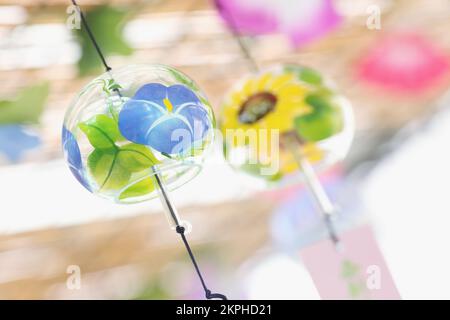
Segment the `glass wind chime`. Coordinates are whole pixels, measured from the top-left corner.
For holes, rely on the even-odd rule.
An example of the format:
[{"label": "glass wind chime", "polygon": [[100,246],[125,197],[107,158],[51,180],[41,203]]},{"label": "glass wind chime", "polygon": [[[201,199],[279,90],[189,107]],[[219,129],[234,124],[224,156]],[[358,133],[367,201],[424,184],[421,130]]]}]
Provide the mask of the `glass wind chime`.
[{"label": "glass wind chime", "polygon": [[79,14],[83,27],[88,34],[107,72],[92,81],[82,89],[66,113],[62,133],[62,141],[65,157],[71,171],[75,177],[86,189],[95,194],[118,203],[137,203],[159,197],[172,228],[180,235],[197,273],[207,299],[227,299],[225,295],[211,292],[206,285],[186,237],[187,224],[180,219],[176,210],[169,197],[169,191],[179,187],[196,176],[201,169],[202,160],[213,143],[215,120],[210,104],[196,84],[188,77],[179,71],[165,65],[142,65],[128,66],[113,70],[107,63],[83,14],[75,0],[71,0]]},{"label": "glass wind chime", "polygon": [[[333,226],[333,217],[336,212],[336,208],[325,191],[316,172],[326,168],[343,158],[347,154],[353,138],[353,114],[349,101],[336,90],[332,82],[313,69],[293,64],[284,64],[261,70],[240,35],[235,21],[230,12],[226,12],[221,1],[215,0],[219,12],[226,15],[228,25],[251,69],[252,73],[237,83],[225,97],[220,116],[220,128],[224,136],[224,150],[225,156],[233,167],[272,183],[285,181],[300,171],[302,179],[313,196],[319,210],[323,217],[330,238],[337,247],[339,243],[339,238]],[[256,135],[249,135],[249,139],[240,139],[235,135],[229,133],[240,129],[244,132],[254,131]]]},{"label": "glass wind chime", "polygon": [[[302,181],[307,187],[323,220],[323,229],[331,240],[319,241],[299,251],[300,255],[322,299],[359,299],[364,298],[387,299],[400,299],[399,293],[369,225],[356,227],[344,232],[337,232],[336,228],[339,211],[336,205],[331,201],[319,179],[317,173],[344,158],[350,147],[354,132],[353,115],[350,103],[335,87],[331,81],[313,69],[293,64],[280,64],[261,70],[241,37],[234,16],[221,5],[225,1],[215,0],[219,11],[225,19],[252,71],[234,86],[225,97],[220,115],[220,128],[224,136],[224,154],[232,166],[239,170],[260,178],[271,184],[281,185],[286,183]],[[383,286],[381,287],[381,274],[383,274]],[[247,133],[241,136],[236,132]]]}]

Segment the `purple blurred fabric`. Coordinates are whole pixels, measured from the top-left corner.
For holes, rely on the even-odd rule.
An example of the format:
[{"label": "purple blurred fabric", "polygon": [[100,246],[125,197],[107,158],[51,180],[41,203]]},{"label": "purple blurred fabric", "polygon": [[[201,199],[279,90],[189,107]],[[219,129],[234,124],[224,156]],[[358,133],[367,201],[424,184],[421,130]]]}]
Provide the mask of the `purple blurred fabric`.
[{"label": "purple blurred fabric", "polygon": [[240,1],[242,0],[215,0],[216,5],[220,14],[230,28],[234,29],[239,33],[245,35],[254,35],[267,34],[279,32],[287,35],[294,46],[297,47],[314,40],[324,35],[339,25],[341,18],[335,10],[332,0],[252,0]]}]

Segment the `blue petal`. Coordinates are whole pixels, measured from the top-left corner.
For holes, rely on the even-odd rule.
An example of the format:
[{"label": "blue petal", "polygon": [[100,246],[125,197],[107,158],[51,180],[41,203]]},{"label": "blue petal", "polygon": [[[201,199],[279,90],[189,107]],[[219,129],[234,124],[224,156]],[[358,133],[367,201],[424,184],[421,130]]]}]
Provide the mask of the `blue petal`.
[{"label": "blue petal", "polygon": [[199,99],[194,92],[185,86],[180,84],[178,85],[174,85],[169,87],[168,90],[168,98],[174,107],[174,108],[176,112],[177,107],[183,104],[188,103],[200,103]]},{"label": "blue petal", "polygon": [[133,98],[135,100],[144,100],[154,102],[160,105],[160,106],[164,106],[163,101],[167,96],[169,94],[167,93],[168,89],[167,87],[161,84],[155,83],[149,83],[151,84],[146,84],[144,85],[140,88],[138,90],[135,94]]},{"label": "blue petal", "polygon": [[169,118],[154,127],[149,133],[147,141],[147,144],[158,151],[168,154],[178,154],[189,150],[192,143],[192,133],[189,127],[181,120],[177,118]]},{"label": "blue petal", "polygon": [[[174,85],[169,87],[159,84],[151,83],[143,86],[138,90],[133,98],[125,103],[119,114],[119,129],[124,137],[133,142],[149,146],[158,151],[169,154],[179,154],[189,150],[193,142],[202,139],[211,126],[210,120],[207,111],[202,108],[200,101],[193,91],[183,85]],[[175,109],[171,112],[167,112],[163,99],[168,98]],[[176,131],[181,129],[185,131]]]},{"label": "blue petal", "polygon": [[78,144],[74,135],[63,125],[62,134],[62,141],[64,153],[67,160],[69,164],[69,168],[75,177],[88,191],[92,191],[89,184],[85,178],[82,163],[80,150]]},{"label": "blue petal", "polygon": [[184,117],[190,124],[193,130],[193,141],[202,140],[211,126],[211,122],[208,115],[207,111],[203,108],[197,105],[190,105],[183,108],[178,114]]},{"label": "blue petal", "polygon": [[123,108],[119,114],[119,129],[124,137],[133,142],[140,144],[147,144],[147,139],[148,131],[152,124],[164,114],[158,107],[145,101],[129,100],[124,104]]},{"label": "blue petal", "polygon": [[78,169],[81,169],[82,165],[80,149],[79,148],[76,140],[73,134],[64,126],[63,127],[62,136],[63,148],[66,154],[67,161],[68,161],[70,165]]}]

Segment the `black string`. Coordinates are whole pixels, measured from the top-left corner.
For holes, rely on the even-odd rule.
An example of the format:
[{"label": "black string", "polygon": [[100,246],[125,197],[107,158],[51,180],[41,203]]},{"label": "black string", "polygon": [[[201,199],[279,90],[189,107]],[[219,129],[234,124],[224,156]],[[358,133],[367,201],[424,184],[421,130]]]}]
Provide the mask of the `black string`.
[{"label": "black string", "polygon": [[259,72],[260,69],[256,61],[253,57],[249,49],[244,41],[240,35],[237,27],[237,23],[232,14],[226,10],[224,8],[219,0],[214,0],[215,4],[218,10],[223,12],[224,13],[229,17],[231,24],[231,32],[234,39],[235,39],[239,46],[241,51],[246,59],[250,64],[250,66],[253,72]]},{"label": "black string", "polygon": [[94,46],[107,72],[109,72],[112,68],[108,65],[104,56],[91,30],[83,13],[78,5],[75,0],[72,0],[72,3],[76,8],[80,16],[82,23],[86,30],[90,39]]},{"label": "black string", "polygon": [[205,293],[205,297],[208,299],[218,299],[227,300],[227,297],[225,295],[217,293],[212,293],[207,287],[197,262],[185,235],[185,229],[180,223],[171,202],[168,197],[164,186],[158,174],[155,171],[155,179],[158,185],[165,202],[173,220],[176,226],[176,232],[180,234],[180,235],[192,262],[199,278]]},{"label": "black string", "polygon": [[[164,187],[160,179],[159,175],[155,171],[155,177],[162,194],[169,210],[172,218],[176,225],[176,232],[180,235],[196,271],[201,283],[204,290],[206,299],[218,299],[227,300],[227,297],[225,295],[218,293],[212,293],[207,287],[205,282],[190,246],[185,235],[185,228],[180,225],[179,221],[171,203],[167,195]],[[82,22],[102,62],[107,72],[111,71],[112,69],[107,63],[105,58],[91,30],[83,13],[75,0],[71,0],[73,4],[76,8],[80,16]],[[114,90],[120,95],[120,91],[117,89]]]},{"label": "black string", "polygon": [[176,228],[176,232],[179,233],[184,243],[192,262],[200,280],[205,293],[205,297],[209,300],[210,299],[218,299],[227,300],[227,297],[225,295],[218,293],[212,293],[207,287],[204,280],[198,265],[196,261],[193,253],[190,247],[186,237],[184,233],[185,232],[185,228],[181,225],[177,225]]}]

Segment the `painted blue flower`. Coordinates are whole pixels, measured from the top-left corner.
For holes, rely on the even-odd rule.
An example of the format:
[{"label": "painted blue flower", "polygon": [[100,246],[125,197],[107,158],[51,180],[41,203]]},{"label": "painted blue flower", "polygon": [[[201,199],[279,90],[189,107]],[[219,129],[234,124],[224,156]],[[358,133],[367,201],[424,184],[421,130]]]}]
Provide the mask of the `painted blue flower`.
[{"label": "painted blue flower", "polygon": [[27,127],[22,125],[14,124],[10,124],[6,125],[0,125],[0,153],[4,154],[9,161],[16,163],[20,161],[24,153],[25,153],[29,150],[36,148],[41,145],[41,140],[38,135],[27,129]]},{"label": "painted blue flower", "polygon": [[124,137],[133,142],[140,144],[147,145],[160,152],[173,155],[182,153],[191,149],[195,142],[201,142],[210,128],[212,128],[212,123],[206,110],[194,92],[185,86],[180,84],[167,87],[161,84],[151,83],[141,87],[132,98],[124,104],[123,108],[119,114],[119,129]]},{"label": "painted blue flower", "polygon": [[87,190],[92,191],[88,183],[85,178],[82,164],[81,153],[78,144],[74,135],[63,125],[62,134],[62,141],[64,153],[70,169],[73,174],[76,178]]}]

